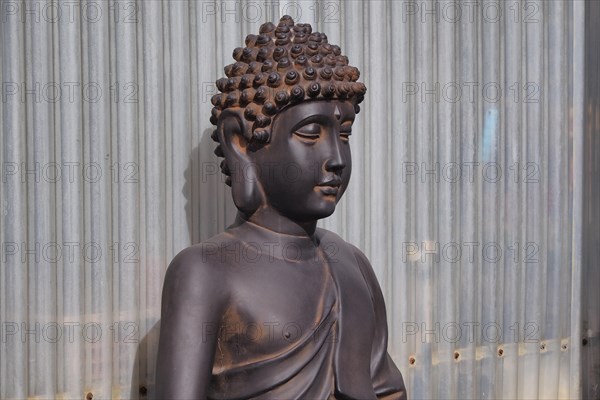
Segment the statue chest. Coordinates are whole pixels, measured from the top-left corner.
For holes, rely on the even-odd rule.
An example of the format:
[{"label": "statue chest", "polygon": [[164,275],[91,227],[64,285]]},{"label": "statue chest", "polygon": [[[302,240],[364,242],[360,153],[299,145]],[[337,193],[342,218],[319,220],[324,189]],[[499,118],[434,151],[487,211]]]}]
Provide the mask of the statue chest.
[{"label": "statue chest", "polygon": [[362,398],[372,398],[371,394],[362,393],[372,386],[370,379],[371,350],[376,329],[372,294],[353,251],[337,242],[335,258],[328,255],[317,256],[310,262],[292,262],[278,258],[261,258],[254,262],[232,264],[228,267],[229,305],[222,318],[214,357],[211,398],[222,398],[221,394],[236,394],[235,398],[255,398],[251,393],[264,393],[265,398],[297,398],[296,394],[308,390],[313,398],[329,398],[339,382],[352,394],[355,390],[354,380],[358,381]]},{"label": "statue chest", "polygon": [[326,264],[322,262],[299,263],[276,259],[236,268],[232,281],[233,285],[230,306],[223,317],[219,331],[219,340],[215,358],[215,367],[219,366],[219,358],[223,367],[271,357],[276,354],[288,351],[301,342],[318,339],[318,335],[329,335],[335,319],[334,315],[337,298],[336,286]]}]

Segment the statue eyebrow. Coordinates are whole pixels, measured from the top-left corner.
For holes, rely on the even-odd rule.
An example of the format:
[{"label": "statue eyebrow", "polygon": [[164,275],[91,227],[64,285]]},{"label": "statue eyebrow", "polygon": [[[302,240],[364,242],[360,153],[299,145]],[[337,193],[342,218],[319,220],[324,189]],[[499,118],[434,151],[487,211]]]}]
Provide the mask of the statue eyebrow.
[{"label": "statue eyebrow", "polygon": [[327,118],[332,118],[326,114],[312,114],[314,115],[310,115],[302,120],[295,124],[293,129],[291,130],[295,130],[305,125],[311,124],[312,123],[321,124],[323,123],[322,119]]},{"label": "statue eyebrow", "polygon": [[[331,120],[331,115],[323,114],[314,114],[308,116],[295,124],[292,129],[292,131],[296,130],[305,125],[312,123],[316,123],[321,124],[324,122],[323,119]],[[340,125],[348,123],[352,124],[355,120],[349,115],[344,115],[343,116],[337,105],[333,115],[339,121]]]},{"label": "statue eyebrow", "polygon": [[319,119],[325,118],[323,117],[325,116],[318,114],[316,115],[310,115],[295,124],[291,131],[293,131],[305,125],[312,123],[320,123]]}]

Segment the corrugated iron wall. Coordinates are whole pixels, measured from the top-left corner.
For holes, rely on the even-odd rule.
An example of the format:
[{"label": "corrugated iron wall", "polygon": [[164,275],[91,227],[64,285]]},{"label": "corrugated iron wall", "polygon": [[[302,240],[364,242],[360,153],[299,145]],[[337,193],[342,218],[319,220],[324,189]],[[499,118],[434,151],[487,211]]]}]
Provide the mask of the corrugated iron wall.
[{"label": "corrugated iron wall", "polygon": [[600,270],[597,263],[600,258],[600,230],[596,228],[600,225],[600,167],[600,76],[597,72],[600,61],[600,25],[595,23],[600,17],[600,3],[596,2],[586,2],[585,25],[586,36],[585,47],[585,100],[584,129],[585,133],[584,144],[584,153],[583,216],[585,223],[582,235],[582,273],[585,278],[582,284],[582,347],[581,356],[582,398],[595,399],[600,398],[600,290]]},{"label": "corrugated iron wall", "polygon": [[0,15],[2,102],[0,109],[1,149],[0,398],[123,398],[151,396],[163,276],[168,263],[177,252],[226,228],[235,211],[214,155],[209,120],[214,83],[247,33],[256,33],[260,24],[287,14],[326,33],[361,71],[369,92],[352,135],[353,179],[335,215],[322,223],[366,251],[380,280],[387,304],[391,354],[403,372],[411,398],[563,398],[580,396],[582,174],[583,170],[583,2],[524,0],[506,1],[225,1],[2,1]]}]

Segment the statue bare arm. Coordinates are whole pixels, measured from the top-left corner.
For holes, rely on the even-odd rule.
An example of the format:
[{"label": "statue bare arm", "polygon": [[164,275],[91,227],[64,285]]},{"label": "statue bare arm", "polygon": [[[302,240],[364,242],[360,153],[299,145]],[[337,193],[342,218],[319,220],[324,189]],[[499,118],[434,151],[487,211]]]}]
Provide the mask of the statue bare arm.
[{"label": "statue bare arm", "polygon": [[371,294],[374,309],[376,324],[376,331],[373,340],[371,368],[374,389],[377,395],[378,399],[393,400],[406,400],[406,391],[402,376],[387,351],[388,337],[388,332],[386,312],[384,298],[376,276],[370,263],[366,256],[357,248],[353,246],[355,255]]},{"label": "statue bare arm", "polygon": [[227,292],[223,275],[223,269],[204,260],[202,245],[197,245],[183,251],[175,257],[168,268],[163,289],[162,302],[161,328],[158,353],[156,379],[156,399],[206,399],[212,371],[219,323],[225,308]]}]

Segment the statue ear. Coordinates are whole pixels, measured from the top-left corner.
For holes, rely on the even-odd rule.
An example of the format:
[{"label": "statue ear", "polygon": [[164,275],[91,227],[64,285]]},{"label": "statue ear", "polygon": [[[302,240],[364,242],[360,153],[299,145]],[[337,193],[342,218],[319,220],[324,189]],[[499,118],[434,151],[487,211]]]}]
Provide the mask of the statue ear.
[{"label": "statue ear", "polygon": [[259,181],[259,177],[257,167],[249,155],[248,146],[249,145],[248,138],[252,135],[250,125],[241,114],[241,110],[226,109],[220,114],[217,126],[217,135],[228,168],[231,174],[231,183],[233,200],[237,208],[247,215],[253,214],[260,206],[264,199],[262,188]]}]

